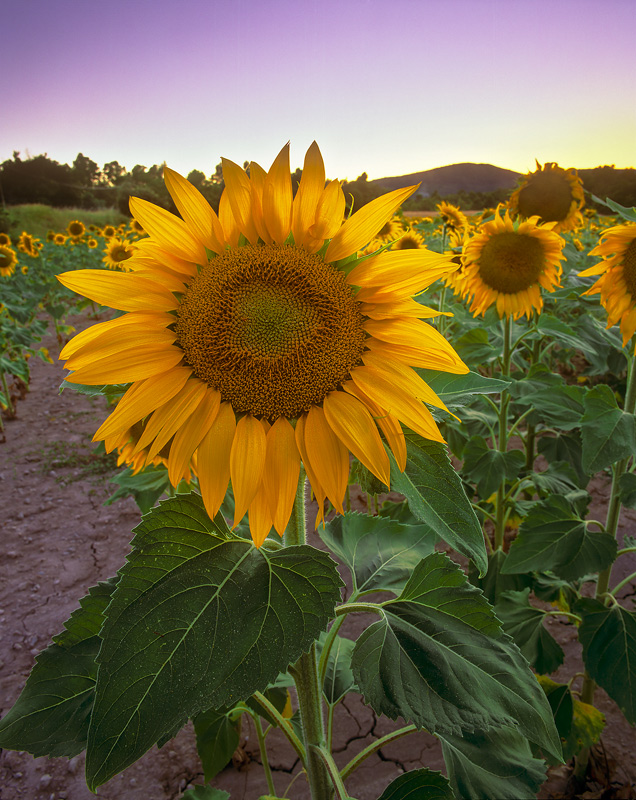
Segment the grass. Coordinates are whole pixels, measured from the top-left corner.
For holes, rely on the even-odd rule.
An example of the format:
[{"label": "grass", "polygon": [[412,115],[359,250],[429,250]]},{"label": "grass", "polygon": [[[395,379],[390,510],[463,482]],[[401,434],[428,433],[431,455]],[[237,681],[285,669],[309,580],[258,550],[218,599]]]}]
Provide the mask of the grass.
[{"label": "grass", "polygon": [[105,477],[110,477],[117,468],[117,453],[106,453],[102,443],[91,450],[86,449],[90,446],[91,435],[85,434],[86,444],[63,441],[56,441],[48,443],[36,453],[41,459],[38,470],[42,474],[49,474],[51,470],[73,470],[74,474],[55,475],[56,482],[63,485],[67,485],[77,480],[90,479],[92,483],[101,483]]},{"label": "grass", "polygon": [[10,229],[8,233],[15,240],[23,231],[45,240],[48,231],[63,232],[72,220],[80,220],[87,226],[92,224],[101,227],[107,224],[117,225],[127,220],[125,216],[113,208],[90,210],[75,208],[57,208],[42,204],[24,204],[7,207]]}]

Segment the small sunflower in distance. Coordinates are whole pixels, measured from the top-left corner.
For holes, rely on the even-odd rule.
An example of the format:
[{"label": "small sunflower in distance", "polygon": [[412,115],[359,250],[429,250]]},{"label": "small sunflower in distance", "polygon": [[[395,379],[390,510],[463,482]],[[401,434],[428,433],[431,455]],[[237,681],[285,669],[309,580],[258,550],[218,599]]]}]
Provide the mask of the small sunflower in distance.
[{"label": "small sunflower in distance", "polygon": [[129,268],[126,262],[133,256],[134,248],[125,240],[114,237],[108,241],[106,248],[102,251],[106,254],[102,260],[109,269],[129,270]]},{"label": "small sunflower in distance", "polygon": [[525,313],[529,318],[535,309],[539,313],[543,305],[541,289],[551,292],[560,285],[562,250],[566,241],[551,230],[552,225],[539,225],[536,217],[523,221],[513,221],[507,211],[502,218],[498,209],[493,220],[482,225],[480,231],[464,244],[462,255],[463,271],[458,288],[466,300],[472,297],[470,310],[474,315],[482,314],[494,304],[500,317],[507,316],[518,319]]},{"label": "small sunflower in distance", "polygon": [[65,234],[61,233],[56,233],[54,236],[53,241],[55,245],[61,246],[65,245],[66,242],[68,237]]},{"label": "small sunflower in distance", "polygon": [[106,238],[111,238],[115,236],[118,230],[112,225],[109,224],[104,226],[101,232],[101,235]]},{"label": "small sunflower in distance", "polygon": [[508,204],[511,212],[525,218],[538,216],[542,222],[555,222],[555,232],[577,229],[583,222],[580,210],[584,204],[583,184],[575,169],[564,170],[555,163],[547,162],[542,167],[537,160],[537,169],[526,176],[520,186],[512,194]]},{"label": "small sunflower in distance", "polygon": [[17,246],[19,250],[34,258],[39,256],[39,250],[41,247],[41,241],[25,231],[24,230],[18,239]]},{"label": "small sunflower in distance", "polygon": [[17,264],[17,256],[14,250],[5,245],[0,245],[0,276],[4,277],[8,277],[12,275]]},{"label": "small sunflower in distance", "polygon": [[425,248],[425,243],[423,238],[416,230],[410,229],[398,238],[392,246],[391,250],[404,250]]},{"label": "small sunflower in distance", "polygon": [[601,234],[599,244],[588,254],[604,257],[601,262],[579,274],[583,276],[601,275],[598,279],[584,294],[588,295],[600,293],[600,300],[608,315],[608,328],[619,323],[624,347],[636,330],[636,223],[612,226]]},{"label": "small sunflower in distance", "polygon": [[11,239],[9,235],[5,233],[1,232],[0,233],[0,246],[12,247],[11,246]]},{"label": "small sunflower in distance", "polygon": [[449,231],[460,232],[464,230],[468,227],[468,219],[459,208],[449,203],[443,201],[436,206],[443,223]]},{"label": "small sunflower in distance", "polygon": [[229,160],[222,160],[225,186],[217,216],[197,189],[178,173],[164,167],[165,182],[182,219],[142,199],[130,198],[131,211],[148,234],[128,262],[132,272],[74,271],[57,276],[66,287],[127,314],[83,331],[62,350],[71,382],[80,384],[131,383],[117,407],[96,433],[97,440],[126,435],[139,422],[144,426],[130,456],[146,451],[146,463],[158,455],[167,458],[169,479],[174,486],[196,472],[207,513],[216,515],[231,481],[235,504],[235,526],[248,511],[251,536],[259,547],[273,528],[282,536],[292,511],[302,460],[322,516],[325,497],[341,512],[348,481],[350,452],[388,486],[391,465],[380,435],[381,430],[401,470],[406,466],[406,445],[400,422],[427,439],[443,441],[427,404],[443,408],[442,402],[411,366],[464,374],[468,370],[448,342],[424,320],[437,314],[410,298],[456,267],[446,256],[424,250],[385,252],[363,259],[356,255],[372,239],[416,187],[396,190],[372,201],[344,220],[345,200],[339,180],[326,181],[324,163],[315,142],[307,152],[298,190],[293,198],[288,146],[283,148],[268,172],[252,161],[248,172]]},{"label": "small sunflower in distance", "polygon": [[86,230],[85,226],[81,221],[77,220],[73,220],[67,225],[67,230],[69,237],[75,241],[79,240],[85,234]]}]

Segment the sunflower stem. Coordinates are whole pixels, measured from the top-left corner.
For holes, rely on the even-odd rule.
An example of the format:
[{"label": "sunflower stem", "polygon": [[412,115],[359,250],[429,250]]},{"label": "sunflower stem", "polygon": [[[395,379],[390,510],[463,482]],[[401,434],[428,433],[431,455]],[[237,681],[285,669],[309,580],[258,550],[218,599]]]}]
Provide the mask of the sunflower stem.
[{"label": "sunflower stem", "polygon": [[[612,485],[605,526],[606,533],[616,538],[621,507],[620,489],[619,485],[620,479],[625,472],[631,455],[615,463],[612,468]],[[627,388],[624,406],[624,412],[633,415],[636,407],[636,372],[634,356],[630,353],[628,357],[628,369]],[[614,596],[608,593],[613,563],[599,573],[596,589],[595,598],[607,605],[614,600]],[[587,771],[590,749],[585,747],[577,756],[575,760],[574,775],[579,782],[583,782]],[[581,701],[593,705],[596,685],[586,670],[581,691]],[[621,588],[621,583],[615,590]]]},{"label": "sunflower stem", "polygon": [[[295,682],[302,725],[306,759],[305,763],[312,800],[330,800],[333,795],[333,787],[331,777],[320,752],[326,748],[326,741],[322,707],[322,694],[319,682],[315,642],[307,653],[303,654],[289,670]],[[285,546],[300,545],[306,543],[305,474],[302,467],[292,514],[285,533]]]},{"label": "sunflower stem", "polygon": [[[497,490],[494,549],[503,549],[505,528],[505,479],[503,479]],[[499,409],[498,442],[498,450],[503,453],[507,452],[508,438],[508,408],[510,400],[509,390],[505,389],[501,392]],[[504,315],[503,342],[503,351],[501,365],[502,378],[509,378],[511,355],[511,321],[509,315]]]}]

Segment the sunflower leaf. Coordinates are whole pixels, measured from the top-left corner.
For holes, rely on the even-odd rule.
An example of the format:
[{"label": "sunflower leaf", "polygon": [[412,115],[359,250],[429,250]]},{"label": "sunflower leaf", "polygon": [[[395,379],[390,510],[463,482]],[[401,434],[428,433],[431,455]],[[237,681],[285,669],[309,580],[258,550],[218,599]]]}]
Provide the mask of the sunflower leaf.
[{"label": "sunflower leaf", "polygon": [[611,389],[605,385],[598,385],[589,390],[584,400],[585,412],[581,422],[582,452],[582,464],[585,471],[591,474],[599,471],[620,460],[636,453],[636,421],[633,414],[626,413],[621,410]]},{"label": "sunflower leaf", "polygon": [[470,733],[459,735],[439,734],[450,783],[457,797],[466,800],[482,800],[487,797],[499,800],[534,800],[538,789],[545,780],[545,763],[533,757],[528,742],[516,731],[509,727],[497,731]]},{"label": "sunflower leaf", "polygon": [[87,783],[94,789],[131,764],[181,722],[209,708],[231,706],[264,689],[308,648],[332,618],[342,582],[329,555],[304,544],[275,551],[255,548],[251,541],[233,537],[221,515],[210,521],[199,496],[191,493],[165,501],[145,516],[137,528],[132,551],[120,573],[120,580],[108,609],[102,635],[95,703],[89,730],[87,750]]},{"label": "sunflower leaf", "polygon": [[505,453],[491,448],[482,436],[473,436],[466,444],[463,451],[464,464],[462,470],[464,477],[476,483],[478,494],[483,499],[490,497],[504,480],[512,481],[518,476],[525,463],[525,455],[519,450],[511,450]]},{"label": "sunflower leaf", "polygon": [[196,746],[204,771],[204,780],[209,783],[230,761],[234,752],[239,744],[239,723],[231,718],[229,714],[211,709],[196,716],[193,721],[196,735]]},{"label": "sunflower leaf", "polygon": [[516,401],[520,404],[532,407],[533,411],[529,418],[531,421],[559,428],[563,430],[571,430],[580,426],[582,417],[585,410],[584,405],[584,398],[586,390],[582,387],[567,385],[555,385],[548,389],[544,389],[524,395]]},{"label": "sunflower leaf", "polygon": [[407,461],[404,473],[400,471],[391,452],[391,488],[404,495],[414,515],[457,551],[474,560],[480,574],[485,574],[488,565],[482,529],[465,492],[459,477],[453,468],[443,445],[424,439],[416,434],[406,431],[405,436],[407,447]]},{"label": "sunflower leaf", "polygon": [[471,732],[514,727],[545,750],[560,758],[561,748],[550,709],[544,694],[515,644],[501,629],[500,624],[481,592],[467,582],[461,569],[442,553],[434,553],[419,563],[399,598],[382,603],[382,619],[368,627],[357,640],[352,661],[354,678],[365,699],[375,711],[394,719],[400,717],[439,735],[463,736]]},{"label": "sunflower leaf", "polygon": [[376,517],[348,511],[345,515],[339,515],[326,525],[320,536],[332,552],[348,566],[353,576],[354,588],[359,592],[393,590],[397,595],[402,589],[414,568],[420,560],[434,551],[438,536],[429,526],[422,524],[410,525],[401,523],[384,516]]},{"label": "sunflower leaf", "polygon": [[414,369],[447,406],[454,407],[463,406],[471,402],[476,394],[499,394],[510,385],[510,381],[487,377],[475,372],[470,372],[466,374],[453,374],[420,368]]},{"label": "sunflower leaf", "polygon": [[404,773],[394,780],[386,788],[378,800],[428,800],[455,800],[455,796],[452,791],[446,777],[439,772],[435,772],[426,768],[422,768]]},{"label": "sunflower leaf", "polygon": [[332,705],[336,704],[348,693],[355,690],[355,683],[351,666],[351,660],[355,643],[347,638],[336,636],[329,654],[323,686],[323,693],[328,703]]},{"label": "sunflower leaf", "polygon": [[230,800],[230,794],[223,790],[206,785],[195,785],[194,788],[187,790],[182,796],[181,800]]},{"label": "sunflower leaf", "polygon": [[27,751],[36,757],[75,756],[85,748],[91,711],[93,705],[97,672],[96,658],[102,641],[98,635],[104,619],[103,615],[115,587],[115,580],[93,586],[65,624],[65,630],[53,637],[54,642],[37,656],[35,665],[18,700],[0,722],[0,747]]}]

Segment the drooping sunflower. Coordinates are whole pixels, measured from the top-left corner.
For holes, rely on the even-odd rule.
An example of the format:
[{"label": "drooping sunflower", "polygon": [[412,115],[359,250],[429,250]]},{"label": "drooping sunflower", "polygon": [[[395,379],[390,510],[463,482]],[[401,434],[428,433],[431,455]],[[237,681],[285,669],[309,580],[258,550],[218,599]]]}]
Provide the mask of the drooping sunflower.
[{"label": "drooping sunflower", "polygon": [[594,266],[581,272],[581,276],[600,275],[600,278],[583,294],[588,295],[600,293],[601,302],[608,314],[608,328],[620,322],[620,327],[624,347],[636,330],[636,223],[613,226],[601,234],[599,244],[588,254],[602,256],[603,260]]},{"label": "drooping sunflower", "polygon": [[39,250],[42,246],[40,240],[25,231],[24,230],[18,239],[17,246],[19,250],[34,258],[39,256]]},{"label": "drooping sunflower", "polygon": [[475,315],[483,313],[494,304],[500,317],[507,316],[517,319],[525,313],[529,318],[534,310],[540,312],[543,305],[541,289],[551,292],[560,285],[562,250],[565,243],[562,237],[552,231],[552,224],[540,225],[537,217],[522,221],[512,221],[508,210],[502,218],[498,209],[493,220],[482,225],[480,231],[465,243],[462,253],[462,278],[458,288],[465,299],[472,297],[470,311]]},{"label": "drooping sunflower", "polygon": [[86,230],[85,225],[81,221],[77,220],[73,220],[68,224],[67,228],[68,234],[73,240],[77,241],[84,235]]},{"label": "drooping sunflower", "polygon": [[293,198],[288,145],[279,153],[268,173],[252,161],[248,173],[235,163],[223,159],[224,188],[218,218],[197,189],[176,172],[164,167],[165,182],[182,219],[139,198],[130,198],[131,211],[149,235],[128,262],[131,273],[82,270],[58,276],[65,286],[127,314],[92,327],[75,337],[61,352],[72,372],[68,379],[78,384],[131,383],[117,407],[95,435],[96,440],[123,434],[141,421],[145,427],[132,452],[147,451],[147,459],[167,453],[169,479],[175,486],[195,470],[208,514],[216,515],[231,480],[237,525],[247,510],[253,539],[259,547],[273,527],[282,536],[291,514],[302,460],[320,510],[326,497],[341,512],[348,481],[350,452],[388,486],[390,461],[379,434],[382,430],[401,470],[406,464],[406,446],[400,422],[426,438],[443,441],[426,402],[443,409],[443,404],[411,366],[464,374],[467,369],[448,342],[423,320],[436,314],[410,298],[456,267],[446,256],[424,250],[388,252],[362,259],[356,255],[417,187],[397,190],[374,200],[343,222],[345,201],[339,180],[325,182],[325,168],[316,143],[308,149],[297,194]]},{"label": "drooping sunflower", "polygon": [[5,233],[1,232],[0,233],[0,246],[4,246],[11,247],[11,239],[9,235]]},{"label": "drooping sunflower", "polygon": [[521,184],[512,194],[508,203],[511,212],[525,218],[537,216],[544,222],[555,222],[555,232],[575,229],[581,225],[583,220],[580,210],[584,204],[583,184],[575,169],[571,168],[566,170],[551,162],[547,162],[542,166],[536,161],[537,169],[526,176]]},{"label": "drooping sunflower", "polygon": [[117,237],[112,237],[108,242],[106,247],[103,251],[105,255],[102,261],[111,269],[127,270],[130,268],[126,262],[132,257],[134,250],[130,243]]},{"label": "drooping sunflower", "polygon": [[465,214],[457,207],[449,203],[443,201],[436,206],[443,223],[448,230],[458,232],[462,231],[468,227],[468,220]]},{"label": "drooping sunflower", "polygon": [[13,274],[14,271],[17,264],[17,255],[13,249],[5,245],[0,245],[0,276],[4,277],[8,277]]}]

